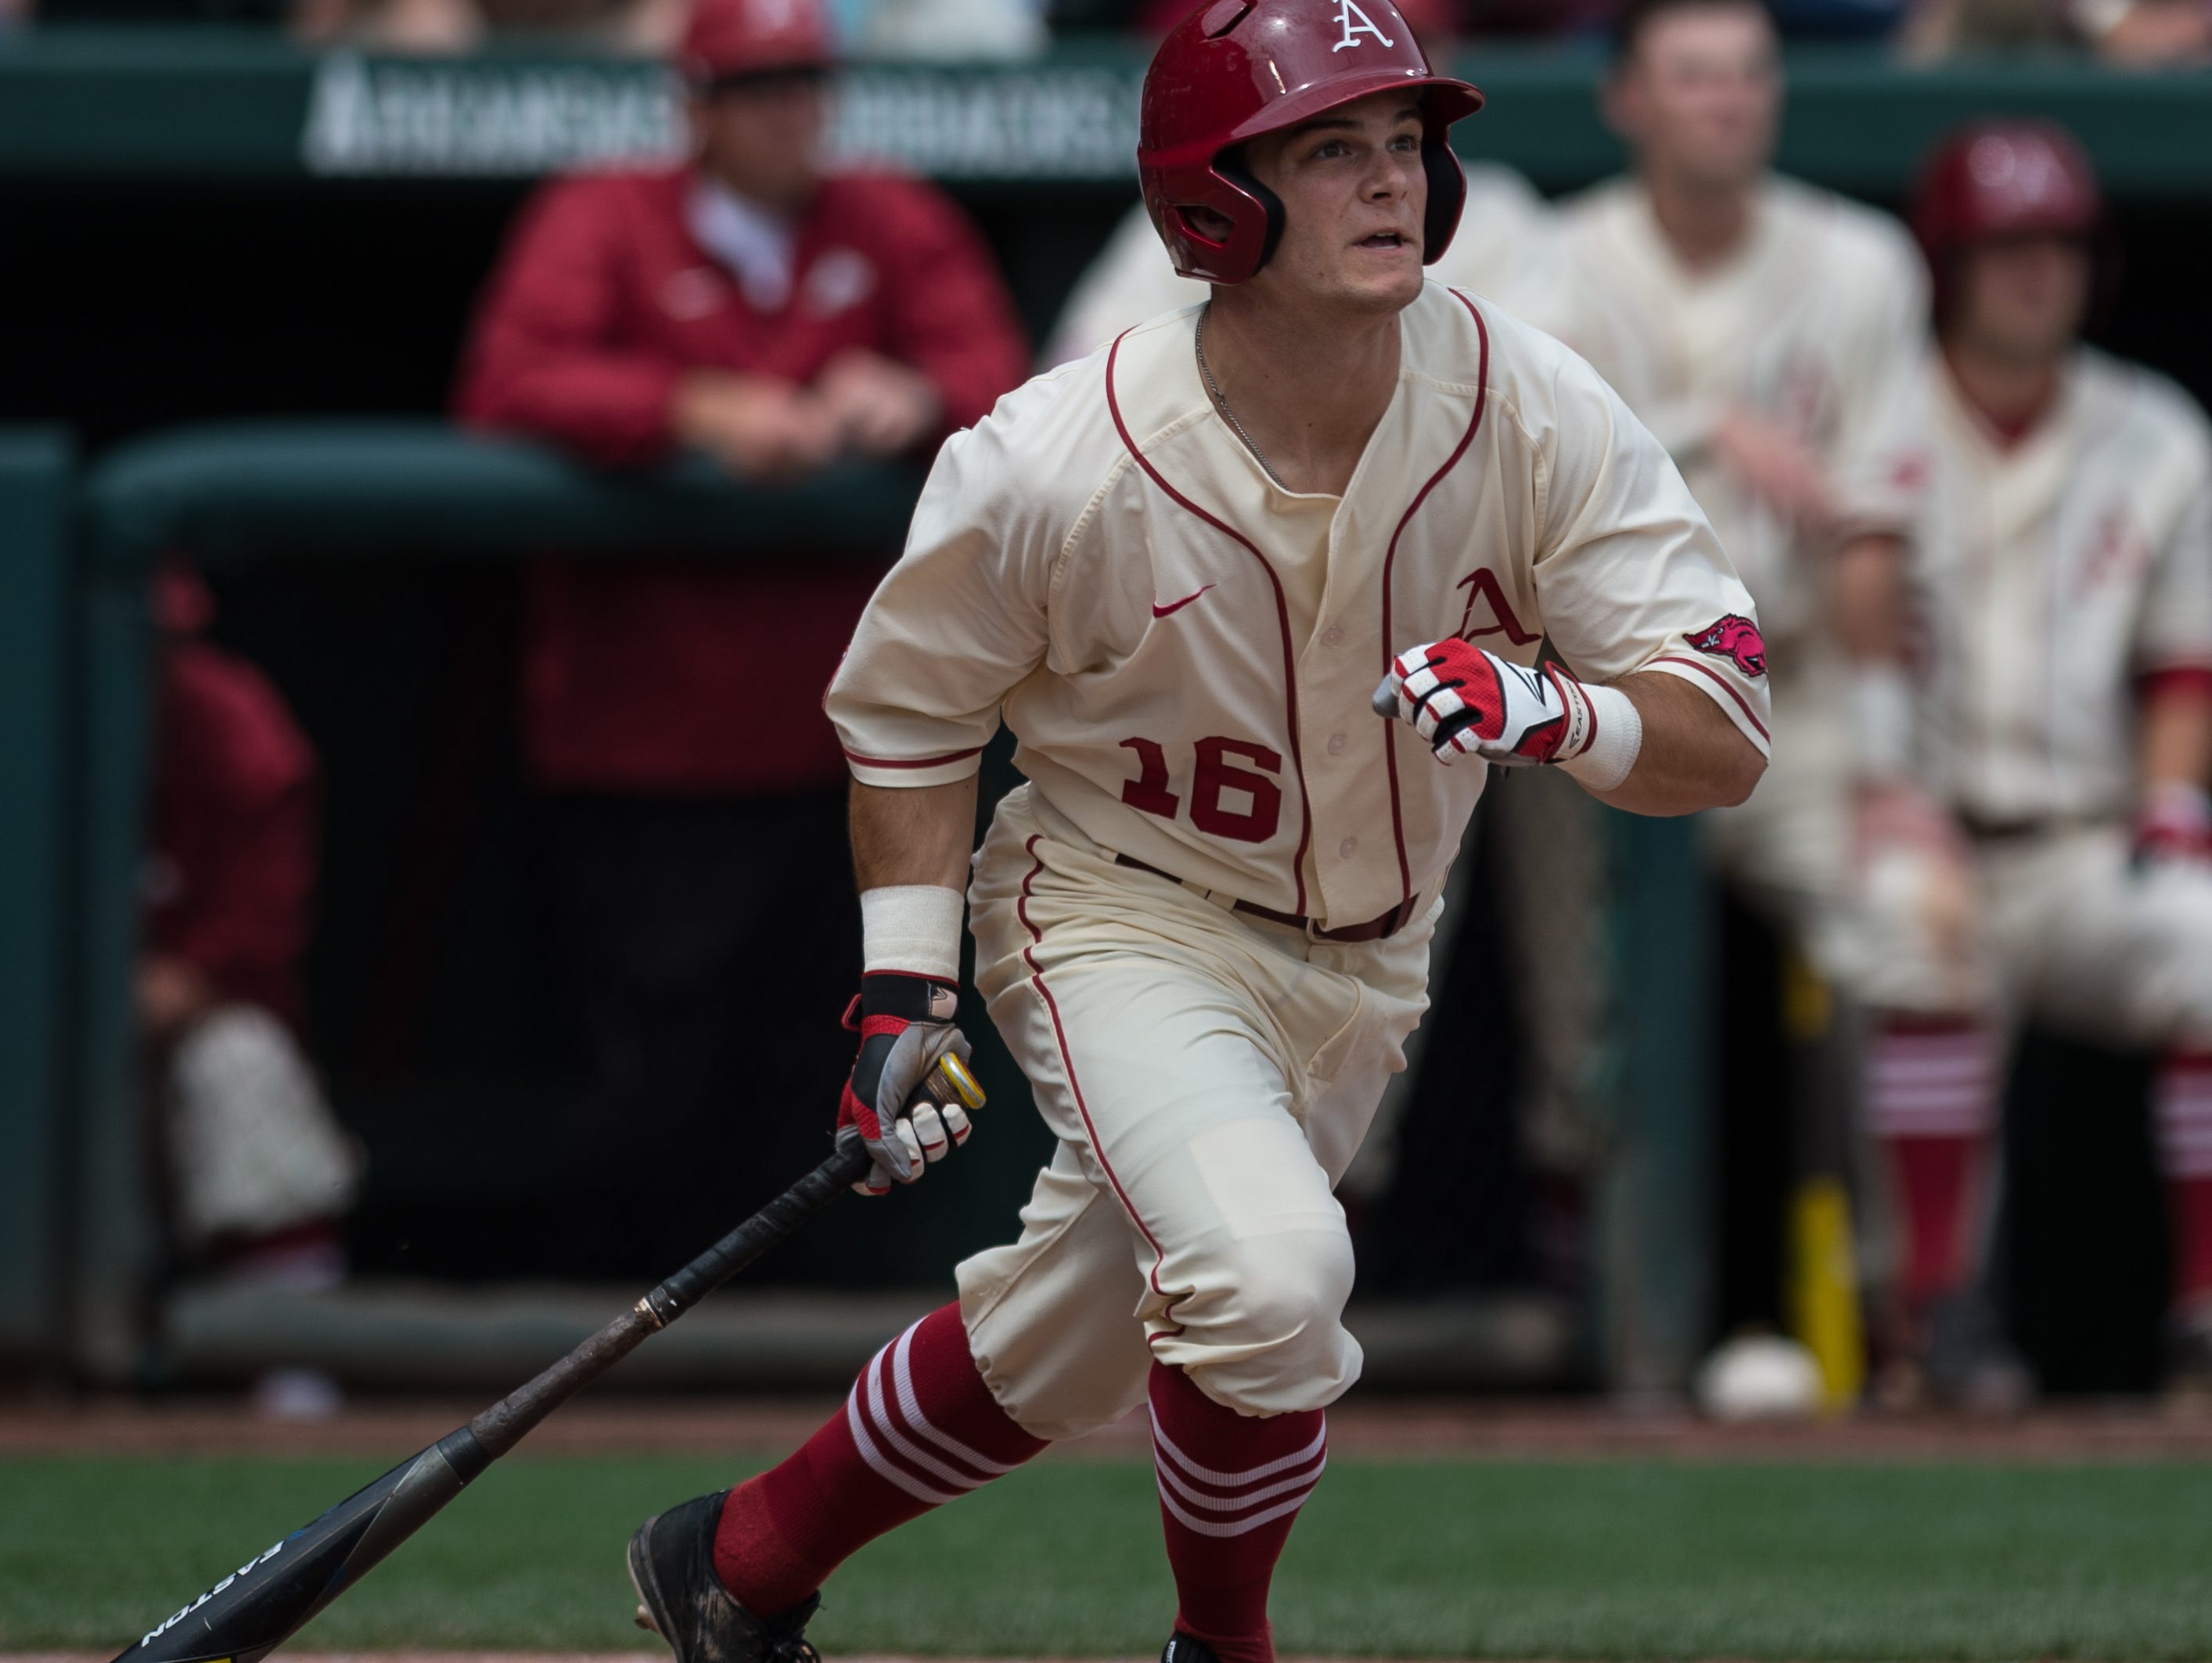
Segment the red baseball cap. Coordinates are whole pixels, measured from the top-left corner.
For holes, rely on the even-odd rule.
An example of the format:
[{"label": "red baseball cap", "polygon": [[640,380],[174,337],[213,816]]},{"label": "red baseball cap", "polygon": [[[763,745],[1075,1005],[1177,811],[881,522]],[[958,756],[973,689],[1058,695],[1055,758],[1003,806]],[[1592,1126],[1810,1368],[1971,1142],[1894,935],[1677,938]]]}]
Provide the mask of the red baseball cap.
[{"label": "red baseball cap", "polygon": [[834,32],[823,0],[696,0],[679,52],[679,64],[686,77],[697,85],[736,77],[787,70],[829,70],[838,59]]}]

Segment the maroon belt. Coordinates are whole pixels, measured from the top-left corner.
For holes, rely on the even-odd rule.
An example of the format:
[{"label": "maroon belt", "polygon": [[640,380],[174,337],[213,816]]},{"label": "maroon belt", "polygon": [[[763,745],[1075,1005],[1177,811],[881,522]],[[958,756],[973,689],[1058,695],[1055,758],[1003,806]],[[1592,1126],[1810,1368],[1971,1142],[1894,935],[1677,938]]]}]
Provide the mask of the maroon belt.
[{"label": "maroon belt", "polygon": [[[1381,916],[1360,924],[1328,930],[1315,929],[1311,919],[1275,910],[1247,901],[1237,900],[1230,909],[1306,932],[1314,939],[1332,943],[1355,944],[1376,942],[1393,936],[1413,918],[1417,904],[1416,900],[1409,897]],[[1115,853],[1115,864],[1158,876],[1180,885],[1184,882],[1171,873],[1123,853]]]}]

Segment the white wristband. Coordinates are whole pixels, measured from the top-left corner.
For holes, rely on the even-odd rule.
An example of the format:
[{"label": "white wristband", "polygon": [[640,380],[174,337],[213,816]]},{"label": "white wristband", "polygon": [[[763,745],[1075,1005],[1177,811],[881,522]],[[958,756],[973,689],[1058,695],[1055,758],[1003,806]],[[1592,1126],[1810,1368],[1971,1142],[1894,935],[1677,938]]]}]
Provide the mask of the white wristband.
[{"label": "white wristband", "polygon": [[1626,780],[1640,754],[1644,734],[1640,713],[1631,698],[1616,688],[1578,683],[1579,692],[1588,703],[1594,731],[1587,744],[1578,754],[1559,765],[1588,790],[1600,793],[1612,792]]},{"label": "white wristband", "polygon": [[1854,727],[1857,773],[1863,780],[1898,780],[1912,773],[1915,724],[1914,694],[1906,672],[1898,665],[1884,663],[1862,665],[1854,671],[1850,697]]},{"label": "white wristband", "polygon": [[861,891],[865,972],[897,971],[957,981],[965,900],[959,890],[939,886],[908,885],[872,889]]}]

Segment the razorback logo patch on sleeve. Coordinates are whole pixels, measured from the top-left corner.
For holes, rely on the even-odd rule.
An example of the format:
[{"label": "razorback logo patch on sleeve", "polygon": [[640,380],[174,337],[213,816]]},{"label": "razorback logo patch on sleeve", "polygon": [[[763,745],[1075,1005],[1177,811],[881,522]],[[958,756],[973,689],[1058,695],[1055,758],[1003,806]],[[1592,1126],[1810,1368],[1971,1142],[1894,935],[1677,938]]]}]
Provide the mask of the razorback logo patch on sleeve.
[{"label": "razorback logo patch on sleeve", "polygon": [[1747,677],[1763,677],[1766,672],[1766,659],[1763,640],[1755,623],[1744,616],[1728,614],[1704,630],[1686,634],[1684,638],[1696,651],[1715,656],[1728,657]]}]

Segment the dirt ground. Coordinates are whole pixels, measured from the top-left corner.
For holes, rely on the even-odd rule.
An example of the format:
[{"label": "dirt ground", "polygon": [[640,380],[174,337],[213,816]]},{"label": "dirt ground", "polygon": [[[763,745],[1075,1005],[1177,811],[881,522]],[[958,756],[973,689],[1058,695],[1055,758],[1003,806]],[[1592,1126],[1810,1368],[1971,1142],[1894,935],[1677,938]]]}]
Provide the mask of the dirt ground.
[{"label": "dirt ground", "polygon": [[[668,1663],[667,1654],[568,1654],[471,1653],[412,1651],[354,1654],[284,1653],[295,1663]],[[109,1663],[103,1654],[83,1653],[0,1654],[0,1663]],[[839,1663],[924,1663],[923,1660],[889,1657],[842,1658]],[[1323,1660],[1285,1660],[1285,1663],[1324,1663]],[[1127,1663],[1153,1663],[1149,1657]],[[948,1663],[945,1659],[932,1659],[926,1663]],[[991,1663],[1010,1663],[1009,1660],[991,1660]],[[1099,1663],[1098,1660],[1085,1660],[1085,1663]]]},{"label": "dirt ground", "polygon": [[[350,1654],[283,1653],[294,1663],[668,1663],[667,1654],[552,1654],[412,1651]],[[0,1654],[0,1663],[109,1663],[105,1654],[86,1653]],[[886,1657],[863,1657],[841,1660],[839,1663],[924,1663],[921,1660]],[[1322,1663],[1321,1660],[1285,1660],[1284,1663]],[[1128,1663],[1152,1663],[1152,1660],[1130,1660]],[[932,1659],[927,1663],[947,1663],[945,1659]],[[992,1663],[1011,1663],[1010,1660],[992,1660]],[[1099,1660],[1085,1660],[1084,1663],[1099,1663]]]},{"label": "dirt ground", "polygon": [[[1331,1450],[1340,1457],[1540,1459],[1619,1457],[1775,1460],[2212,1460],[2212,1413],[2185,1417],[2142,1402],[2088,1403],[2043,1410],[2010,1420],[1864,1416],[1814,1424],[1720,1427],[1678,1409],[1641,1410],[1595,1400],[1430,1399],[1357,1395],[1330,1411]],[[399,1458],[465,1421],[479,1405],[416,1399],[362,1401],[327,1421],[303,1423],[258,1419],[235,1399],[0,1401],[0,1454],[355,1454]],[[528,1449],[544,1454],[754,1452],[796,1445],[836,1405],[834,1400],[625,1399],[572,1405],[531,1435]],[[1129,1458],[1146,1452],[1144,1423],[1135,1417],[1056,1451],[1065,1459]]]}]

